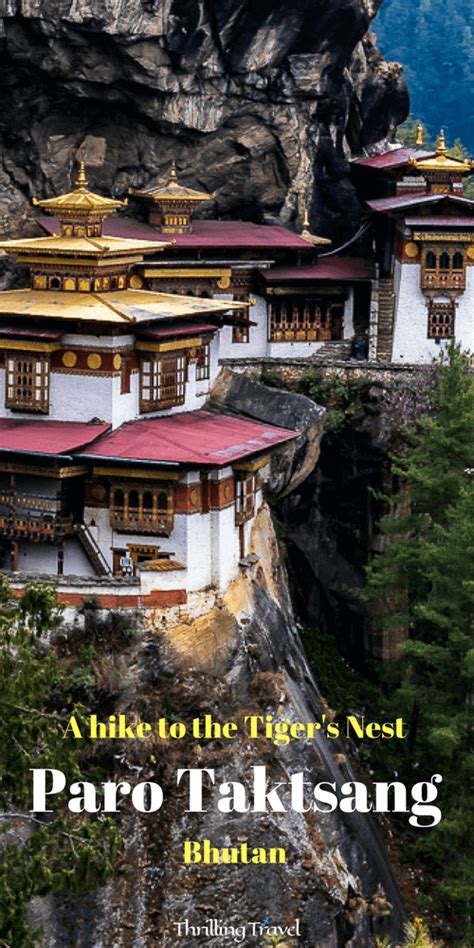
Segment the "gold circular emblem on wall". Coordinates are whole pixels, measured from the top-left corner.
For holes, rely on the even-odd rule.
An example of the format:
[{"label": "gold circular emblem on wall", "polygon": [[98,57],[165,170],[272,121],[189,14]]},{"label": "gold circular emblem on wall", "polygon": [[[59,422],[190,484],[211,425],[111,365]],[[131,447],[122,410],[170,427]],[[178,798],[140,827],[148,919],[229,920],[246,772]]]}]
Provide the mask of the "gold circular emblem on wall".
[{"label": "gold circular emblem on wall", "polygon": [[407,242],[405,246],[405,254],[410,258],[416,258],[419,253],[419,249],[417,244],[413,242]]},{"label": "gold circular emblem on wall", "polygon": [[143,278],[137,275],[132,275],[130,278],[129,283],[130,287],[134,289],[139,289],[143,287],[144,283]]},{"label": "gold circular emblem on wall", "polygon": [[195,507],[198,503],[199,499],[199,493],[197,489],[192,489],[190,492],[189,496],[190,504]]},{"label": "gold circular emblem on wall", "polygon": [[96,370],[100,368],[102,364],[102,357],[97,353],[90,353],[87,358],[87,366],[91,369]]},{"label": "gold circular emblem on wall", "polygon": [[104,486],[100,484],[94,484],[91,489],[91,494],[94,499],[100,501],[105,499],[106,495],[106,490]]},{"label": "gold circular emblem on wall", "polygon": [[474,245],[473,245],[467,248],[467,255],[469,259],[474,260]]},{"label": "gold circular emblem on wall", "polygon": [[74,352],[70,351],[63,352],[62,362],[65,367],[71,368],[75,366],[77,362],[77,356]]},{"label": "gold circular emblem on wall", "polygon": [[122,364],[122,356],[118,353],[114,355],[113,360],[113,367],[115,370],[119,370],[121,368]]},{"label": "gold circular emblem on wall", "polygon": [[225,500],[229,500],[231,497],[231,487],[230,483],[226,483],[224,486],[223,493]]}]

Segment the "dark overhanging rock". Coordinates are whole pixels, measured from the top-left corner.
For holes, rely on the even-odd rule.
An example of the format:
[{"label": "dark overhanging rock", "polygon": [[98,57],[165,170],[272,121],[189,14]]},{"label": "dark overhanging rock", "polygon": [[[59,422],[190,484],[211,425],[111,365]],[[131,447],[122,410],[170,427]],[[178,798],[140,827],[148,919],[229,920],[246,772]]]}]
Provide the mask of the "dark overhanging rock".
[{"label": "dark overhanging rock", "polygon": [[228,369],[222,369],[212,388],[208,407],[215,410],[231,412],[269,424],[299,431],[299,437],[271,457],[270,476],[266,486],[271,493],[281,498],[296,490],[315,468],[318,462],[325,415],[325,409],[305,396],[267,386],[244,374],[235,373]]},{"label": "dark overhanging rock", "polygon": [[9,216],[13,235],[25,226],[32,194],[42,197],[70,187],[78,151],[91,166],[89,176],[93,188],[122,195],[129,186],[146,186],[161,180],[174,156],[184,182],[218,192],[216,204],[204,208],[205,215],[299,224],[306,202],[319,232],[340,240],[353,233],[361,211],[350,181],[348,157],[391,133],[408,112],[408,97],[399,65],[384,63],[369,29],[378,4],[362,0],[269,0],[254,5],[240,0],[129,0],[104,3],[99,0],[32,0],[27,4],[9,0],[0,19],[4,48],[0,73],[3,91],[3,173],[0,167],[0,217]]}]

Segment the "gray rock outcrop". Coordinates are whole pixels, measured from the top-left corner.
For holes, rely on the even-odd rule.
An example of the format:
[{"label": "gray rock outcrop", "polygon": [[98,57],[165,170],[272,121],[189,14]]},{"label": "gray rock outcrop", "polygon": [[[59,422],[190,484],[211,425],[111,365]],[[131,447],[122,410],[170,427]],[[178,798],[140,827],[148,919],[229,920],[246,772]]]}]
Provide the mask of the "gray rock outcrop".
[{"label": "gray rock outcrop", "polygon": [[204,207],[204,214],[299,224],[305,203],[310,206],[314,228],[337,239],[353,233],[360,211],[348,174],[350,155],[392,133],[408,111],[408,98],[399,64],[385,64],[369,31],[379,0],[264,0],[257,4],[237,0],[0,0],[2,119],[2,161],[0,167],[0,229],[15,234],[31,216],[30,199],[69,188],[78,156],[87,160],[92,187],[124,195],[129,186],[148,186],[161,180],[174,156],[184,183],[219,192],[215,204]]}]

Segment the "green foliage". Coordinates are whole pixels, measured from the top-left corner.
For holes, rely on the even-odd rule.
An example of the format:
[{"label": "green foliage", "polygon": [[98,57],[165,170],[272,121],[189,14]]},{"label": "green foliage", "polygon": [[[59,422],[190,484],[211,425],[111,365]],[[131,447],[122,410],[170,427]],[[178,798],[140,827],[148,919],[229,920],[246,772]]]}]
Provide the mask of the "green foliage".
[{"label": "green foliage", "polygon": [[441,797],[445,816],[440,824],[417,841],[412,853],[434,871],[436,866],[443,864],[443,877],[434,896],[437,905],[454,906],[461,926],[474,939],[469,920],[474,878],[474,848],[469,844],[474,838],[474,820],[469,803],[469,782],[474,772],[472,710],[474,675],[474,642],[472,620],[474,612],[474,497],[472,473],[474,466],[474,382],[467,359],[454,344],[436,366],[435,417],[421,418],[410,439],[407,456],[394,462],[394,470],[404,486],[381,526],[386,539],[384,550],[368,570],[366,598],[382,606],[378,620],[389,635],[404,630],[408,639],[403,646],[397,684],[392,697],[393,709],[411,723],[410,739],[399,765],[409,778],[415,764],[430,774],[438,770],[443,774]]},{"label": "green foliage", "polygon": [[441,126],[446,126],[451,139],[458,136],[474,151],[474,118],[472,104],[472,85],[474,77],[474,56],[472,2],[461,3],[457,0],[421,0],[417,3],[408,3],[404,0],[385,0],[375,21],[374,28],[377,34],[380,47],[387,58],[397,60],[403,64],[410,93],[413,111],[424,117],[433,135],[437,134]]},{"label": "green foliage", "polygon": [[0,589],[0,767],[2,775],[0,785],[0,831],[14,830],[21,833],[12,843],[2,846],[0,857],[0,943],[17,948],[26,948],[37,943],[37,933],[30,930],[27,921],[28,903],[33,896],[44,896],[51,892],[80,892],[98,883],[110,874],[118,845],[115,828],[109,820],[80,817],[69,813],[63,799],[45,822],[37,820],[28,813],[31,800],[31,768],[54,767],[64,771],[69,780],[84,779],[83,767],[77,742],[63,738],[66,722],[73,712],[80,721],[88,713],[84,705],[72,704],[72,693],[86,691],[85,682],[90,683],[91,672],[86,665],[66,671],[61,667],[54,652],[46,647],[41,637],[59,626],[62,612],[53,590],[32,583],[19,600],[13,599],[4,580]]},{"label": "green foliage", "polygon": [[333,430],[340,427],[361,409],[364,396],[369,386],[366,380],[362,378],[345,381],[335,374],[329,378],[323,376],[314,368],[310,368],[303,375],[296,387],[298,392],[305,395],[326,408],[325,425],[325,430]]}]

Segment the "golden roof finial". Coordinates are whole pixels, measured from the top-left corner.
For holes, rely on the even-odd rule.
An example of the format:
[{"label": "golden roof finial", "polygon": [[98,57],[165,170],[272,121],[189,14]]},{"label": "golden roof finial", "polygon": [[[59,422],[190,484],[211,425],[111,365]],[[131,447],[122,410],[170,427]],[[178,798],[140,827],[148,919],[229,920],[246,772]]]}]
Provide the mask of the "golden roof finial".
[{"label": "golden roof finial", "polygon": [[416,135],[416,146],[418,147],[423,146],[424,142],[424,130],[423,126],[420,121],[417,126]]},{"label": "golden roof finial", "polygon": [[436,151],[437,155],[445,155],[447,151],[444,129],[441,129],[439,137],[437,144],[437,148]]},{"label": "golden roof finial", "polygon": [[168,181],[168,186],[178,185],[177,172],[176,161],[173,159],[171,164]]},{"label": "golden roof finial", "polygon": [[310,226],[310,223],[308,209],[307,205],[305,205],[304,210],[303,230],[309,230]]},{"label": "golden roof finial", "polygon": [[79,169],[77,178],[75,183],[78,190],[86,190],[88,186],[88,183],[85,172],[85,163],[81,160],[79,163]]}]

